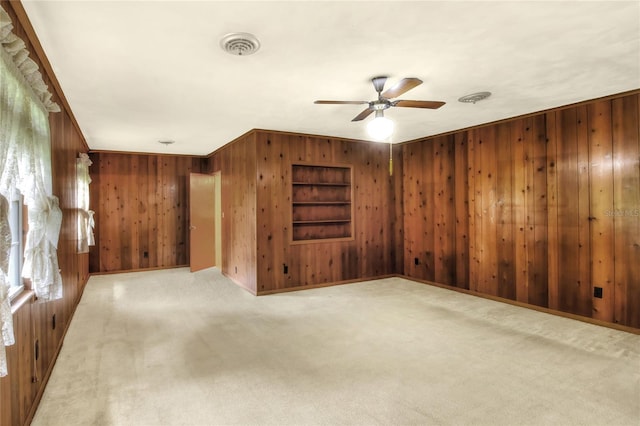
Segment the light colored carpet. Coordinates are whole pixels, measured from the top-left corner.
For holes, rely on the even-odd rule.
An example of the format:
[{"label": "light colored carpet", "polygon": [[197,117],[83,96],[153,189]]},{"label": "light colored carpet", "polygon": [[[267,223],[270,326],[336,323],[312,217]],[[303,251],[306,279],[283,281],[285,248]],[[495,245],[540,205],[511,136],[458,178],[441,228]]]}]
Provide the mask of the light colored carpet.
[{"label": "light colored carpet", "polygon": [[214,269],[191,274],[185,269],[91,277],[76,313],[34,421],[33,425],[206,425],[229,424],[314,425],[344,424],[505,425],[638,425],[640,421],[640,336],[583,323],[396,278],[256,298],[233,284]]}]

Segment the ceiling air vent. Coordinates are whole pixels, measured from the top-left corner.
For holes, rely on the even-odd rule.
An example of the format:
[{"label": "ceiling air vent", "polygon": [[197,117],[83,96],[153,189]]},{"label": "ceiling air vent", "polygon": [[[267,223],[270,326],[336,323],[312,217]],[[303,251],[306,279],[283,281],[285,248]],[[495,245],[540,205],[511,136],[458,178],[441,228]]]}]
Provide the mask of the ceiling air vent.
[{"label": "ceiling air vent", "polygon": [[466,103],[471,103],[475,104],[476,102],[484,100],[491,96],[491,92],[478,92],[472,94],[463,96],[458,99],[459,102]]},{"label": "ceiling air vent", "polygon": [[260,49],[260,43],[254,35],[247,33],[232,33],[224,36],[220,42],[222,49],[231,54],[239,56],[244,56],[251,55]]}]

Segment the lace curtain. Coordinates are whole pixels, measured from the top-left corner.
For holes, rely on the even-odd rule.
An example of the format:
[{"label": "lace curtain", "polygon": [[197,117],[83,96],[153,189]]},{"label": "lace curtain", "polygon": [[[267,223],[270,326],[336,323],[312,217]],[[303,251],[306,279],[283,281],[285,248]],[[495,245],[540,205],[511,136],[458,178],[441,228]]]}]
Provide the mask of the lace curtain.
[{"label": "lace curtain", "polygon": [[78,187],[77,188],[78,222],[78,253],[89,253],[89,247],[95,244],[93,231],[94,225],[94,212],[90,210],[89,201],[89,185],[91,182],[89,171],[89,167],[92,163],[88,155],[82,152],[76,161],[77,165],[76,174]]},{"label": "lace curtain", "polygon": [[28,230],[25,247],[25,262],[23,266],[23,277],[31,279],[32,288],[40,301],[53,300],[62,296],[62,282],[57,259],[57,243],[62,217],[57,198],[52,195],[50,140],[48,111],[59,111],[59,107],[53,102],[36,64],[29,58],[23,41],[12,33],[12,23],[7,13],[0,6],[0,90],[0,288],[0,376],[7,375],[5,347],[14,343],[12,319],[8,296],[9,284],[7,275],[10,251],[10,230],[8,220],[8,204],[21,193],[28,210]]}]

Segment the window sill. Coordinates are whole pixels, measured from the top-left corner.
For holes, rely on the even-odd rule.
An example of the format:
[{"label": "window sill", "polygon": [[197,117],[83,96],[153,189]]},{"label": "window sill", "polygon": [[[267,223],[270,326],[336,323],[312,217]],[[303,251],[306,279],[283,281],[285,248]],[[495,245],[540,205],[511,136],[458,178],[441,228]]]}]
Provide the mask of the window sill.
[{"label": "window sill", "polygon": [[35,294],[32,290],[25,289],[22,291],[11,300],[11,311],[13,315],[23,306],[27,303],[33,301]]}]

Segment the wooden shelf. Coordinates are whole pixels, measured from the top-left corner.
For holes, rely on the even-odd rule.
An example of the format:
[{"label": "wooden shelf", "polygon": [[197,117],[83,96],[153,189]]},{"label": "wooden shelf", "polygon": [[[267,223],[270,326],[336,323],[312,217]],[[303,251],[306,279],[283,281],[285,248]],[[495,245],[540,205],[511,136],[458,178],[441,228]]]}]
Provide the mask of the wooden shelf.
[{"label": "wooden shelf", "polygon": [[294,205],[348,205],[352,203],[349,201],[298,201],[291,203]]},{"label": "wooden shelf", "polygon": [[303,225],[307,224],[311,225],[337,223],[349,223],[352,221],[349,219],[329,219],[327,220],[315,220],[297,221],[293,221],[293,224],[299,225]]},{"label": "wooden shelf", "polygon": [[347,186],[347,187],[351,185],[350,183],[344,183],[322,182],[293,182],[292,184],[295,186],[335,186],[339,187],[343,186]]},{"label": "wooden shelf", "polygon": [[352,207],[352,166],[305,164],[300,164],[292,164],[292,242],[307,242],[333,240],[345,240],[353,238]]}]

